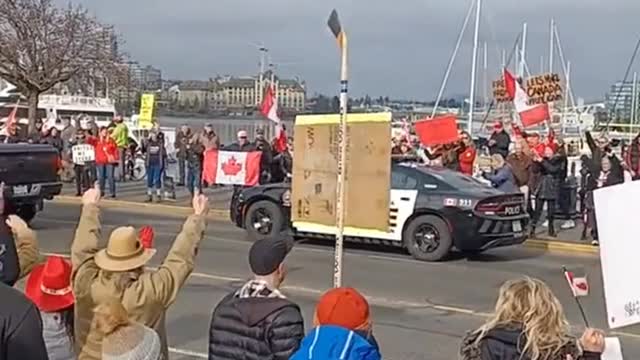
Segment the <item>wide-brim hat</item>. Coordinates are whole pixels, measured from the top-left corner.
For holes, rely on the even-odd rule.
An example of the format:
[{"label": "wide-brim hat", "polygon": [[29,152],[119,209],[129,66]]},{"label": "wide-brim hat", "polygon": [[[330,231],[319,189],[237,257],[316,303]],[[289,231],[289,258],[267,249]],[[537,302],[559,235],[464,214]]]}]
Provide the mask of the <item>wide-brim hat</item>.
[{"label": "wide-brim hat", "polygon": [[60,257],[52,256],[47,259],[46,263],[35,266],[30,274],[25,286],[25,294],[42,312],[56,312],[68,308],[73,305],[75,301],[71,283],[71,277],[72,269],[70,264],[65,260]]},{"label": "wide-brim hat", "polygon": [[146,249],[142,244],[134,227],[118,227],[111,234],[106,249],[101,250],[96,254],[95,259],[96,265],[103,270],[115,272],[127,271],[139,268],[147,264],[156,252],[156,249]]}]

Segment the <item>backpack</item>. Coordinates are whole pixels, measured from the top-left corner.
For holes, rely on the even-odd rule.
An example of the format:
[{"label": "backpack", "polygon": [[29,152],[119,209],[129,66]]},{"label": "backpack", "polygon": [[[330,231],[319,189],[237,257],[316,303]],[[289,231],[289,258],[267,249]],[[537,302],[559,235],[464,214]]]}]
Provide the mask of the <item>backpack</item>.
[{"label": "backpack", "polygon": [[379,360],[382,358],[376,346],[373,345],[367,340],[356,332],[336,326],[320,326],[312,330],[302,341],[300,347],[289,360],[309,360],[313,359],[324,360]]},{"label": "backpack", "polygon": [[17,281],[20,274],[18,257],[15,243],[12,231],[5,223],[6,218],[4,216],[0,216],[0,282],[12,287]]}]

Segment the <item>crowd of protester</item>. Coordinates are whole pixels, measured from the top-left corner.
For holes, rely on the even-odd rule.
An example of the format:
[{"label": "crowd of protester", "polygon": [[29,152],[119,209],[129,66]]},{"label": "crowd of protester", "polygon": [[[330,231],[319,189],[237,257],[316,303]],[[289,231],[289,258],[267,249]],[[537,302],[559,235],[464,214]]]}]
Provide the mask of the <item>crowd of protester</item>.
[{"label": "crowd of protester", "polygon": [[[479,168],[476,145],[467,132],[460,132],[459,141],[426,148],[420,145],[417,139],[412,141],[407,134],[392,138],[392,155],[413,155],[426,164],[441,166],[470,175],[483,178],[493,187],[506,192],[520,192],[524,194],[528,211],[531,216],[530,234],[534,235],[544,213],[547,217],[542,226],[547,228],[547,235],[557,237],[556,214],[560,211],[559,206],[569,197],[570,185],[578,176],[568,167],[568,153],[576,151],[574,143],[567,144],[550,129],[547,135],[543,136],[536,132],[525,132],[514,123],[510,125],[511,135],[502,122],[497,121],[489,138],[481,147],[488,154],[490,170]],[[593,245],[598,245],[598,237],[593,200],[593,191],[599,188],[619,184],[623,182],[640,179],[640,134],[634,138],[630,145],[622,150],[622,157],[614,153],[612,143],[606,136],[600,136],[596,140],[588,130],[585,135],[590,155],[582,155],[579,173],[580,182],[577,186],[578,204],[569,204],[583,219],[583,240],[591,236]],[[570,217],[560,226],[564,229],[575,227],[575,222]]]},{"label": "crowd of protester", "polygon": [[[39,253],[36,235],[19,217],[9,215],[0,229],[0,239],[7,250],[1,255],[0,314],[0,359],[61,360],[83,359],[128,360],[170,360],[165,322],[166,314],[193,270],[198,248],[206,230],[207,198],[197,194],[192,201],[193,215],[188,217],[160,266],[154,270],[146,266],[157,250],[134,227],[118,227],[112,231],[104,248],[101,239],[100,205],[101,193],[98,185],[83,194],[81,215],[71,247],[70,261],[58,256],[49,256],[44,263],[38,263]],[[354,288],[342,287],[328,290],[318,300],[313,313],[313,328],[306,331],[300,306],[283,292],[281,287],[287,275],[287,259],[294,242],[284,235],[256,241],[249,250],[248,261],[253,276],[222,299],[213,310],[210,322],[208,356],[209,360],[255,359],[329,359],[372,360],[381,359],[383,353],[374,334],[375,319],[366,297]],[[506,282],[500,289],[494,312],[480,328],[471,331],[462,338],[459,357],[464,360],[510,359],[547,360],[596,360],[604,350],[604,334],[600,330],[586,329],[579,339],[571,335],[568,322],[561,304],[546,284],[536,279],[522,278]],[[24,293],[12,287],[20,278],[26,278]]]}]

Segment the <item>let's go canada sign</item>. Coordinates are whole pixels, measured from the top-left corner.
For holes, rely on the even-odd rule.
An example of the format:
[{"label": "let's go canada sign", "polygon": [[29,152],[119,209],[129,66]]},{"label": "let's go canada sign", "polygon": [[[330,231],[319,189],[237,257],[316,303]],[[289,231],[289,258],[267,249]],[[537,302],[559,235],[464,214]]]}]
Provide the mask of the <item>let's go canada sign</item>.
[{"label": "let's go canada sign", "polygon": [[[533,76],[526,79],[522,82],[523,87],[527,93],[529,100],[529,105],[537,105],[550,102],[555,102],[563,99],[563,91],[559,74],[551,73],[547,73],[541,75]],[[506,90],[504,79],[493,81],[493,95],[496,102],[500,103],[513,101],[509,97]]]}]

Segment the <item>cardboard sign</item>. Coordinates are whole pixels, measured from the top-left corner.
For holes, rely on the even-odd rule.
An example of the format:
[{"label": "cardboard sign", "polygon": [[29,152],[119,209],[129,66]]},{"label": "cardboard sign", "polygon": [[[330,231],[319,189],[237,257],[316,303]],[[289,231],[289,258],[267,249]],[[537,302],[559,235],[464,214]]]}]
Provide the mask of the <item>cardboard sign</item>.
[{"label": "cardboard sign", "polygon": [[74,164],[83,165],[87,162],[95,161],[95,150],[93,146],[89,144],[80,144],[72,147],[72,157]]},{"label": "cardboard sign", "polygon": [[[522,85],[529,99],[528,105],[536,105],[551,102],[559,101],[563,99],[563,92],[560,75],[555,73],[541,74],[543,75],[533,76],[523,80]],[[493,95],[496,102],[501,103],[512,101],[507,92],[504,79],[500,79],[492,82],[493,91]]]},{"label": "cardboard sign", "polygon": [[[390,127],[391,113],[373,113],[371,114],[348,114],[347,151],[345,201],[345,227],[349,227],[389,231],[389,201],[391,157]],[[339,114],[329,115],[309,115],[297,117],[295,127],[292,191],[292,208],[291,215],[293,223],[302,222],[332,227],[334,233],[336,224],[337,172],[339,153]]]},{"label": "cardboard sign", "polygon": [[640,243],[636,232],[637,216],[640,211],[640,180],[607,187],[593,191],[600,245],[600,256],[608,325],[613,329],[640,323],[640,287],[635,285],[640,274],[640,264],[637,256],[640,252]]},{"label": "cardboard sign", "polygon": [[446,115],[418,121],[414,125],[415,130],[422,144],[429,146],[440,145],[450,143],[456,141],[459,137],[457,125],[457,119],[455,115]]}]

